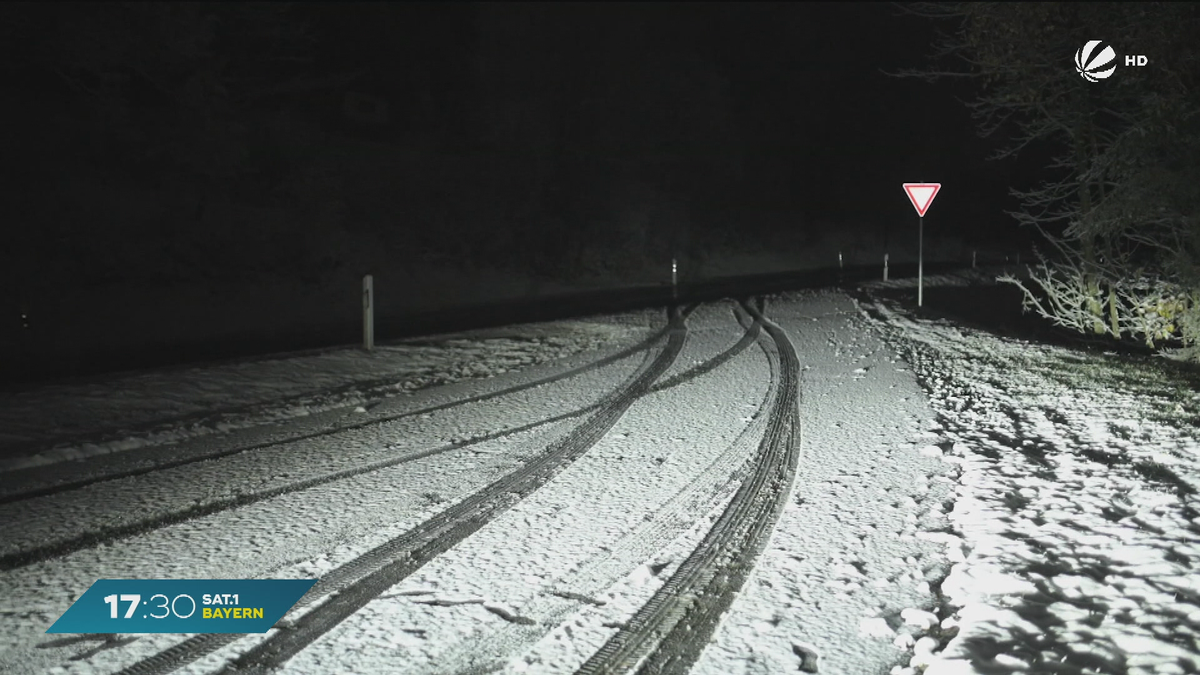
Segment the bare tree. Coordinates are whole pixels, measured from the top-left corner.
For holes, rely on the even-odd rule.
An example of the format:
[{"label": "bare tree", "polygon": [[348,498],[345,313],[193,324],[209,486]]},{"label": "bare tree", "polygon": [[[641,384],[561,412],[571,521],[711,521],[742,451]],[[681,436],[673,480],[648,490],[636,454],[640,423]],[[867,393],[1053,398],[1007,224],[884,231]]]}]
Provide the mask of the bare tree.
[{"label": "bare tree", "polygon": [[[1193,6],[1162,3],[1083,5],[1076,3],[919,3],[905,8],[911,13],[948,23],[954,28],[943,36],[935,56],[953,65],[902,72],[898,75],[935,80],[950,77],[968,77],[979,84],[977,96],[968,103],[983,136],[1008,135],[1008,141],[995,155],[1006,158],[1035,144],[1056,149],[1056,158],[1046,169],[1046,180],[1032,190],[1014,191],[1023,208],[1011,214],[1018,224],[1037,229],[1049,244],[1039,266],[1031,269],[1028,283],[1009,274],[999,279],[1022,288],[1025,306],[1061,326],[1115,338],[1136,337],[1152,347],[1181,341],[1186,348],[1193,348],[1199,335],[1188,328],[1200,322],[1186,318],[1199,310],[1196,275],[1186,269],[1196,257],[1198,179],[1196,119],[1199,109],[1196,99],[1197,51],[1190,38],[1200,24]],[[1114,36],[1128,53],[1154,52],[1172,60],[1137,72],[1130,69],[1098,84],[1078,76],[1068,57],[1097,34]],[[1196,358],[1194,348],[1183,354]]]}]

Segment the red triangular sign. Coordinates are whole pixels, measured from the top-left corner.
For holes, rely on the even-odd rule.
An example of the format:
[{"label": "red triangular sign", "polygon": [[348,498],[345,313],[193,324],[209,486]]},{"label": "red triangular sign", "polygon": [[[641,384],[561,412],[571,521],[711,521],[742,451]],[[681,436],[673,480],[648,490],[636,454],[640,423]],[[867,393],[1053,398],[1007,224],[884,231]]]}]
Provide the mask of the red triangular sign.
[{"label": "red triangular sign", "polygon": [[904,183],[903,186],[905,191],[917,212],[920,217],[924,216],[941,187],[941,183]]}]

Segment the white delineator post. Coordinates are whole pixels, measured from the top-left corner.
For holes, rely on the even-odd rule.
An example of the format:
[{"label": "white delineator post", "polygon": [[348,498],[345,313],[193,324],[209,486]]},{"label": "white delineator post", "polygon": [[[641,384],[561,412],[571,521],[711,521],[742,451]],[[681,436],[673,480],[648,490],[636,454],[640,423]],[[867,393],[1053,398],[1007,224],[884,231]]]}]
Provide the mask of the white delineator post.
[{"label": "white delineator post", "polygon": [[976,261],[977,251],[973,250],[972,255],[972,268],[976,268]]},{"label": "white delineator post", "polygon": [[839,251],[838,256],[839,265],[839,269],[843,269],[844,267],[843,260],[843,256],[841,251]]},{"label": "white delineator post", "polygon": [[889,264],[889,256],[885,253],[884,259],[883,272],[883,281],[887,281],[889,272],[888,268]]},{"label": "white delineator post", "polygon": [[373,288],[373,276],[368,274],[364,276],[362,284],[363,290],[362,303],[363,301],[363,346],[365,350],[372,351],[374,346],[374,315]]},{"label": "white delineator post", "polygon": [[676,299],[678,295],[677,290],[677,258],[672,258],[671,271],[672,297]]}]

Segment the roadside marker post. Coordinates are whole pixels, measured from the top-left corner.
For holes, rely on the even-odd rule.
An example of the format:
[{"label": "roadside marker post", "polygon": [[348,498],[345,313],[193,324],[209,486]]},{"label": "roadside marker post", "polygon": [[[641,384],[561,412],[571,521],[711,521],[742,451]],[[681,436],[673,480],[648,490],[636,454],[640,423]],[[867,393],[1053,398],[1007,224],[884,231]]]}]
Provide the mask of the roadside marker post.
[{"label": "roadside marker post", "polygon": [[374,343],[374,313],[373,290],[373,276],[369,274],[363,277],[362,287],[363,289],[362,301],[363,305],[363,346],[366,351],[373,351]]},{"label": "roadside marker post", "polygon": [[923,218],[941,187],[941,183],[904,183],[903,187],[919,216],[918,269],[918,307],[923,306]]}]

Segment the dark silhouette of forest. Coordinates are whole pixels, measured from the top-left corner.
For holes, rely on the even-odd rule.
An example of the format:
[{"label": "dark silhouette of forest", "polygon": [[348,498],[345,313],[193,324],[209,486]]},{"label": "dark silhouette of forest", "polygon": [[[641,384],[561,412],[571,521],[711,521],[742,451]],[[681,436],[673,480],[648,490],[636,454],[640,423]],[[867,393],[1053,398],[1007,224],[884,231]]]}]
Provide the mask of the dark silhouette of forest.
[{"label": "dark silhouette of forest", "polygon": [[[844,137],[879,144],[868,115],[875,104],[870,86],[839,81],[841,62],[814,63],[814,40],[837,43],[804,15],[780,7],[455,4],[46,3],[3,6],[11,138],[6,153],[16,172],[8,252],[21,276],[49,272],[83,285],[128,280],[158,284],[272,274],[314,282],[340,268],[423,263],[499,268],[559,277],[580,269],[635,270],[675,255],[695,257],[734,247],[802,245],[821,235],[819,226],[862,201],[846,172],[871,173],[844,160]],[[822,143],[831,128],[854,130],[834,143]],[[861,130],[844,118],[847,107],[864,114]],[[840,214],[847,226],[861,211]],[[828,100],[834,90],[849,100]]]},{"label": "dark silhouette of forest", "polygon": [[883,6],[831,4],[323,3],[8,3],[0,5],[9,175],[5,244],[0,250],[6,302],[0,333],[11,359],[86,362],[92,353],[151,343],[193,353],[182,345],[249,334],[272,335],[332,323],[354,326],[361,275],[374,274],[382,312],[393,314],[609,286],[666,284],[673,257],[683,281],[763,271],[835,266],[840,252],[848,264],[878,264],[889,250],[893,262],[916,256],[916,220],[899,184],[908,180],[950,180],[926,222],[926,256],[969,260],[963,244],[1011,247],[1016,228],[996,229],[1012,165],[985,165],[968,116],[946,93],[884,75],[883,66],[921,63],[929,38]]}]

